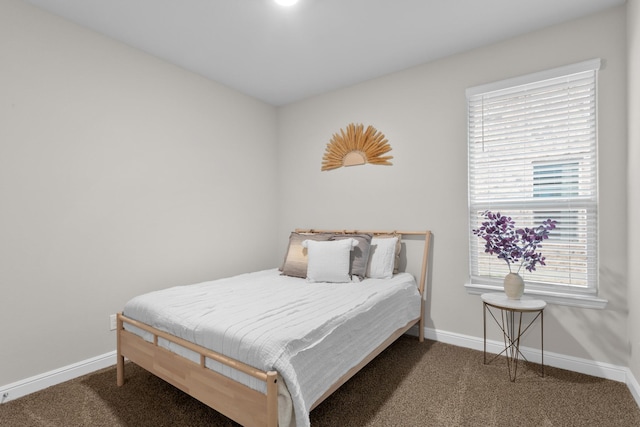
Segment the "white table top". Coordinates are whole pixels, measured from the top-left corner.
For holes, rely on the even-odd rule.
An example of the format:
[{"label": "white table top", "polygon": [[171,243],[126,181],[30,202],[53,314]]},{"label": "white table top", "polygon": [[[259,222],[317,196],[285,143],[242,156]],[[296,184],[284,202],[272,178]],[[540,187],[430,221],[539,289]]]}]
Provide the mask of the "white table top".
[{"label": "white table top", "polygon": [[485,293],[481,295],[481,299],[488,304],[501,308],[512,310],[528,311],[543,310],[546,306],[546,302],[543,300],[531,298],[532,297],[522,296],[519,300],[510,299],[509,300],[505,293],[494,292],[490,293]]}]

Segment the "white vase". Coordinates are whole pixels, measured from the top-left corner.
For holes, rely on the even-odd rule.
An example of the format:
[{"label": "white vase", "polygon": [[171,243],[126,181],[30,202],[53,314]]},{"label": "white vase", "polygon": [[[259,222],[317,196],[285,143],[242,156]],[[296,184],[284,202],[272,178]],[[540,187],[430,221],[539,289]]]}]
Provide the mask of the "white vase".
[{"label": "white vase", "polygon": [[524,282],[522,278],[519,274],[515,273],[510,273],[505,276],[504,281],[504,291],[508,298],[509,299],[516,300],[520,299],[524,292]]}]

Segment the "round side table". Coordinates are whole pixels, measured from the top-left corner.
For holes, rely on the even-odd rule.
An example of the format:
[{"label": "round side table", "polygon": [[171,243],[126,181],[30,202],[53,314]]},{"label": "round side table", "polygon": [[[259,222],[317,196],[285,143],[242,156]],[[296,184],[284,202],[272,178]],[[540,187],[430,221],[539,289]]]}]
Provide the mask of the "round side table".
[{"label": "round side table", "polygon": [[[518,362],[521,356],[526,362],[527,360],[520,351],[520,340],[522,336],[535,321],[540,317],[541,343],[541,373],[544,378],[543,331],[544,327],[543,320],[543,313],[546,306],[546,301],[524,296],[517,300],[508,299],[505,293],[487,293],[480,295],[483,302],[484,350],[484,365],[488,364],[503,354],[507,357],[509,376],[512,382],[516,380]],[[504,349],[487,363],[486,338],[487,323],[486,322],[488,312],[503,332]],[[535,317],[523,327],[522,320],[523,313],[536,313]],[[493,308],[500,312],[500,320],[494,315]]]}]

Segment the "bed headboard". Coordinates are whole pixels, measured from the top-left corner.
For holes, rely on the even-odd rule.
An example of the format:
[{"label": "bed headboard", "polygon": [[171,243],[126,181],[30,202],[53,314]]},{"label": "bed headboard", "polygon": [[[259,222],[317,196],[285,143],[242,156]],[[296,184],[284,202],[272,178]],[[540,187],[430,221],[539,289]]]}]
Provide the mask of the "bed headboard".
[{"label": "bed headboard", "polygon": [[430,247],[431,233],[429,230],[423,231],[409,231],[387,230],[346,230],[324,229],[305,229],[299,228],[294,231],[300,233],[321,233],[344,234],[361,234],[382,235],[386,235],[395,234],[404,237],[408,237],[412,236],[417,238],[424,237],[424,246],[422,256],[422,262],[420,275],[418,283],[418,288],[424,302],[426,295],[426,286],[428,270],[428,266],[430,258]]}]

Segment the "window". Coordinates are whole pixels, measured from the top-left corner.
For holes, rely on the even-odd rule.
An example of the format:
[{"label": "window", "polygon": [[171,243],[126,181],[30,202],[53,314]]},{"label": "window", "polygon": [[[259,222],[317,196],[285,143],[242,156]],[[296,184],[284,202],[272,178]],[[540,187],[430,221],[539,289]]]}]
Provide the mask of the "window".
[{"label": "window", "polygon": [[508,269],[504,261],[485,253],[483,242],[470,231],[481,226],[483,212],[489,210],[511,216],[519,227],[534,226],[549,218],[557,220],[557,227],[539,249],[546,258],[546,265],[538,267],[535,272],[519,271],[526,283],[525,292],[559,299],[582,300],[571,305],[602,306],[606,301],[597,298],[597,107],[597,75],[601,60],[592,60],[570,66],[468,89],[468,131],[470,271],[471,284],[467,285],[471,292],[499,288]]}]

